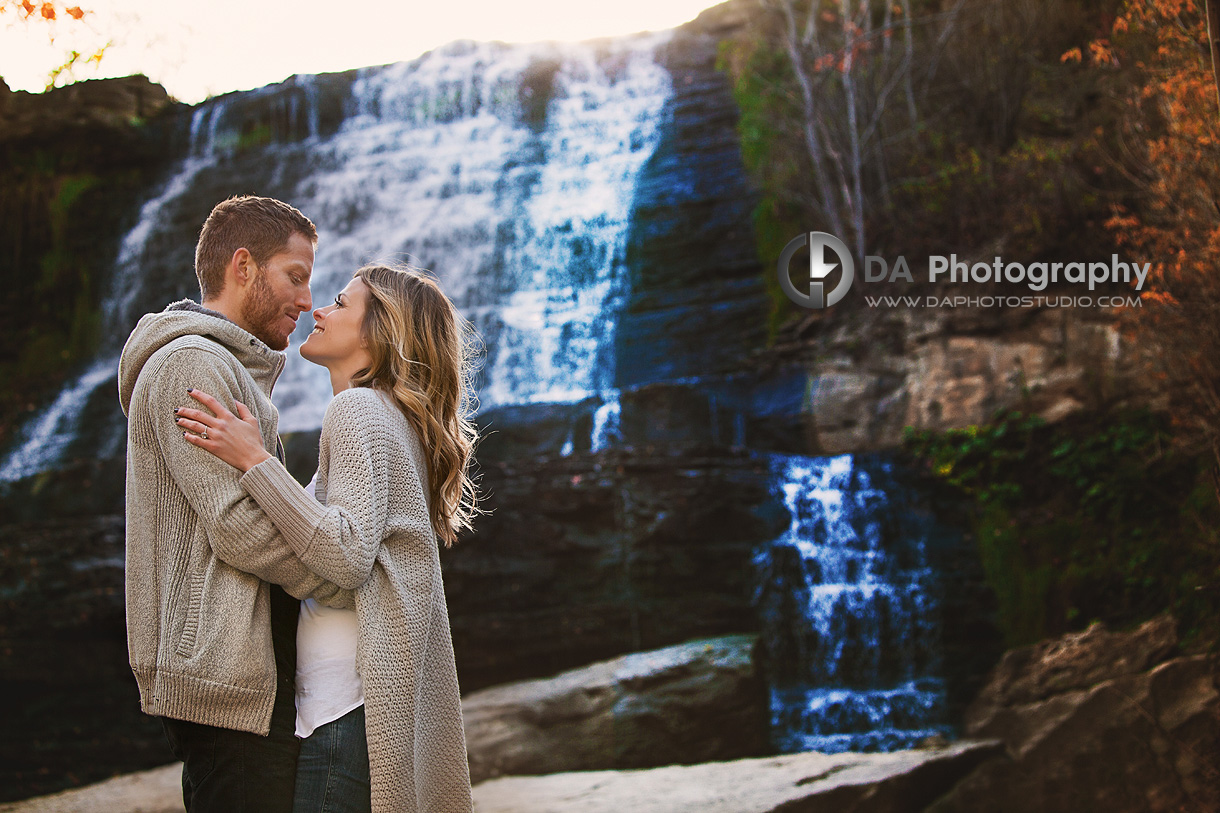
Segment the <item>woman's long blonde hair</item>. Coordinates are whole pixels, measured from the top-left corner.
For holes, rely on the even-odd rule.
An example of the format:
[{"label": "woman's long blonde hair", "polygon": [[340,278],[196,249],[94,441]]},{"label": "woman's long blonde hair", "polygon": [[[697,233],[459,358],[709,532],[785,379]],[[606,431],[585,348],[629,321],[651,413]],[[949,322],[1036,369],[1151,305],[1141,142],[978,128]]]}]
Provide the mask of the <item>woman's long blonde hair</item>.
[{"label": "woman's long blonde hair", "polygon": [[468,529],[477,510],[478,492],[468,471],[478,434],[468,415],[473,414],[474,397],[471,384],[475,339],[473,330],[431,276],[415,268],[395,268],[375,264],[362,267],[353,276],[362,280],[370,291],[360,332],[373,362],[354,376],[351,385],[376,388],[389,394],[416,431],[427,457],[431,524],[446,547],[453,545],[459,531]]}]

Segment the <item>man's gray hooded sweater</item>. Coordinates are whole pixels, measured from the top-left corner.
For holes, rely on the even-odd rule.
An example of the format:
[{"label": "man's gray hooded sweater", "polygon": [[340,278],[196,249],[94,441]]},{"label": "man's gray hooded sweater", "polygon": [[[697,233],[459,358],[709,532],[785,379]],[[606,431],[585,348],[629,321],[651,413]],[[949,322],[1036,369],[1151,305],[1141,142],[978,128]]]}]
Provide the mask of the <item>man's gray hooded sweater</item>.
[{"label": "man's gray hooded sweater", "polygon": [[[269,397],[286,358],[222,316],[187,300],[141,318],[123,350],[118,375],[120,401],[129,421],[126,487],[126,600],[129,656],[145,713],[231,729],[268,734],[276,691],[276,654],[272,633],[273,583],[298,598],[312,597],[333,605],[354,606],[352,595],[308,571],[239,482],[239,471],[186,441],[175,421],[175,407],[201,407],[186,391],[196,387],[216,397],[232,411],[239,400],[258,418],[266,450],[276,453],[278,414]],[[293,653],[280,651],[281,671],[291,684]],[[295,601],[274,614],[295,623]]]}]

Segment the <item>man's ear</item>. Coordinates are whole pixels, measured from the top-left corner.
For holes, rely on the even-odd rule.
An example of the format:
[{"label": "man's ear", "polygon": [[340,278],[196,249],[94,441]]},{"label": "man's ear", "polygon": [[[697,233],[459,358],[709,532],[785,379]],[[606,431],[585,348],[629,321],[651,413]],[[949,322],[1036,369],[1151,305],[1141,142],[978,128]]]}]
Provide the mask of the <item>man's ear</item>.
[{"label": "man's ear", "polygon": [[256,270],[256,266],[248,249],[241,247],[235,251],[228,264],[227,273],[232,275],[233,280],[239,288],[248,284],[253,277]]}]

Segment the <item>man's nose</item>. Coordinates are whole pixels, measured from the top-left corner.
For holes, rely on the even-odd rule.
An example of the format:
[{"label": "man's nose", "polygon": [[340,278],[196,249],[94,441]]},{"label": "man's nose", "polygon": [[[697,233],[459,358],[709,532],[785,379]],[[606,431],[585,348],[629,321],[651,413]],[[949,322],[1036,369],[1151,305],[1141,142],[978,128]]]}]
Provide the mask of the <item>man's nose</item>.
[{"label": "man's nose", "polygon": [[299,310],[303,312],[312,310],[312,303],[311,292],[307,285],[303,289],[298,291],[298,296],[296,304]]}]

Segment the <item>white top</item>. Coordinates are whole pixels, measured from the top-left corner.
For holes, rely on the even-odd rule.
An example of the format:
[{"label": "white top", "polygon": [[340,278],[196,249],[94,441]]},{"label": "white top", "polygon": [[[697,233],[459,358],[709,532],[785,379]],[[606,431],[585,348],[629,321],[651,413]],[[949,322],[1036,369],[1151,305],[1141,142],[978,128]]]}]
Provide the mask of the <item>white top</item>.
[{"label": "white top", "polygon": [[[338,719],[364,704],[363,684],[356,667],[356,652],[358,632],[358,620],[355,610],[335,609],[319,604],[312,599],[305,599],[301,604],[297,635],[296,703],[296,737],[307,738],[320,726]],[[313,496],[317,475],[305,489]]]}]

